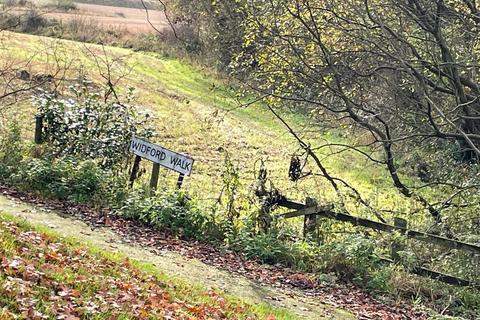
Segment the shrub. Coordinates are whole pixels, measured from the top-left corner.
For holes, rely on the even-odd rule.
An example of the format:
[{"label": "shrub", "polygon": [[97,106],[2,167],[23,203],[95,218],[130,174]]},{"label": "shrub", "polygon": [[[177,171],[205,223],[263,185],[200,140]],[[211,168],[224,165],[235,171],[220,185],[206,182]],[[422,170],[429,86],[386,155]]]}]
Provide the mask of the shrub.
[{"label": "shrub", "polygon": [[95,159],[101,164],[102,168],[112,168],[126,161],[129,156],[128,146],[133,135],[138,135],[147,138],[151,137],[153,132],[148,125],[150,120],[148,115],[141,117],[134,106],[113,101],[105,102],[103,97],[98,92],[91,92],[87,82],[83,81],[81,85],[72,86],[73,99],[60,99],[53,93],[45,92],[35,97],[33,101],[39,112],[44,118],[44,130],[45,140],[52,148],[54,157],[73,156],[79,159]]},{"label": "shrub", "polygon": [[214,219],[208,217],[202,213],[199,207],[184,194],[179,192],[173,192],[161,191],[149,196],[144,192],[133,192],[129,194],[123,205],[116,210],[117,214],[122,217],[142,222],[159,230],[167,231],[187,239],[206,240],[222,240],[217,238],[222,232],[218,230],[219,226],[215,223]]},{"label": "shrub", "polygon": [[86,202],[92,199],[98,193],[102,191],[102,182],[105,174],[97,165],[94,161],[76,161],[72,159],[60,159],[56,160],[27,158],[17,164],[19,168],[6,180],[19,188],[31,191],[35,191],[45,196],[61,199],[66,199],[78,202]]},{"label": "shrub", "polygon": [[249,259],[256,259],[265,263],[272,264],[281,263],[287,265],[291,265],[292,259],[292,255],[290,247],[286,243],[279,239],[278,234],[274,231],[267,233],[255,234],[245,230],[241,230],[234,238],[229,240],[231,249],[242,252]]},{"label": "shrub", "polygon": [[31,33],[43,28],[44,28],[49,24],[48,19],[47,19],[40,14],[35,10],[31,9],[23,16],[20,19],[22,22],[19,27],[21,32]]},{"label": "shrub", "polygon": [[2,0],[4,1],[0,1],[0,4],[2,4],[4,8],[22,7],[25,7],[28,3],[28,1],[26,0]]},{"label": "shrub", "polygon": [[59,10],[66,11],[76,10],[77,8],[73,0],[51,0],[50,2],[45,5],[45,7],[54,8]]},{"label": "shrub", "polygon": [[369,278],[370,272],[373,268],[378,267],[380,261],[375,253],[376,243],[371,239],[364,238],[360,235],[351,235],[343,239],[339,239],[321,246],[318,255],[319,268],[325,273],[333,272],[340,278],[346,280],[353,280],[358,283],[360,281],[363,285]]},{"label": "shrub", "polygon": [[24,145],[21,137],[22,133],[20,127],[16,121],[12,121],[4,134],[0,135],[0,179],[4,179],[10,176],[11,172],[17,170],[18,163],[23,159],[23,155],[26,151],[26,147]]}]

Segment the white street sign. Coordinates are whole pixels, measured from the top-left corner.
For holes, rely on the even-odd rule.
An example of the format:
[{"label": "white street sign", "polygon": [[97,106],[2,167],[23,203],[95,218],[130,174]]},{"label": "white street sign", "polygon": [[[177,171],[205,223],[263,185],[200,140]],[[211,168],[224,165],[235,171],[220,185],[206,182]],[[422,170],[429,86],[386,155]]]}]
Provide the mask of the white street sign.
[{"label": "white street sign", "polygon": [[180,154],[143,140],[134,136],[130,145],[130,151],[136,155],[154,162],[160,164],[160,165],[172,170],[188,176],[191,174],[194,161],[193,159],[187,156]]}]

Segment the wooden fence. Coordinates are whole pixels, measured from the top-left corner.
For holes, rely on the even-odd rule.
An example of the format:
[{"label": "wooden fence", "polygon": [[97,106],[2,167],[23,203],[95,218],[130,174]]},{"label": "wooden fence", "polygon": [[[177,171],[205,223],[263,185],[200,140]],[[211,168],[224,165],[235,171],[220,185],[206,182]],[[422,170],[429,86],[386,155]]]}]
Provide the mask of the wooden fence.
[{"label": "wooden fence", "polygon": [[[454,249],[472,252],[474,254],[480,254],[480,246],[463,242],[427,233],[408,229],[406,221],[402,219],[395,219],[395,225],[392,225],[350,215],[345,213],[335,212],[333,205],[317,205],[315,201],[309,198],[305,204],[290,201],[284,199],[278,203],[279,206],[295,210],[281,215],[276,216],[280,219],[288,219],[298,217],[304,217],[304,235],[310,233],[316,229],[317,221],[317,217],[322,217],[352,224],[352,225],[369,228],[383,232],[398,232],[409,238],[438,245],[450,249]],[[467,286],[480,287],[480,283],[458,278],[457,277],[421,267],[413,267],[410,272],[423,276],[427,276],[446,283],[459,286]],[[395,253],[403,249],[394,243],[392,246],[392,259],[383,258],[382,261],[386,263],[395,263],[400,259]]]}]

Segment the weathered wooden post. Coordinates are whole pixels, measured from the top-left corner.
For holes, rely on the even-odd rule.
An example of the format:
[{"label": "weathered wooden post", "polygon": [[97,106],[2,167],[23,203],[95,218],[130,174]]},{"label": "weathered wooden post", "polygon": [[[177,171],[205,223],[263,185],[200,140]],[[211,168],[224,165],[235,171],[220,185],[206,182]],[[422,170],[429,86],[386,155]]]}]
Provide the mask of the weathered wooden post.
[{"label": "weathered wooden post", "polygon": [[152,174],[151,173],[150,188],[152,190],[156,190],[158,186],[159,175],[160,169],[160,164],[156,163],[153,163]]},{"label": "weathered wooden post", "polygon": [[137,155],[135,158],[131,173],[130,178],[130,188],[132,188],[135,180],[137,178],[140,166],[141,159],[142,159],[141,157]]},{"label": "weathered wooden post", "polygon": [[[313,214],[309,215],[305,215],[304,218],[304,230],[303,234],[305,239],[309,234],[313,234],[316,232],[317,222],[317,216],[316,214]],[[306,206],[309,207],[314,207],[318,205],[317,201],[313,198],[307,197],[306,200]]]},{"label": "weathered wooden post", "polygon": [[180,189],[182,188],[180,187],[182,187],[185,175],[181,173],[179,176],[177,183],[177,188]]},{"label": "weathered wooden post", "polygon": [[35,133],[34,140],[35,144],[42,144],[43,142],[43,115],[37,115],[35,118],[36,122],[35,129]]},{"label": "weathered wooden post", "polygon": [[[400,261],[401,259],[399,252],[404,250],[405,248],[404,244],[397,240],[394,240],[391,246],[391,252],[392,260],[396,262]],[[407,229],[408,224],[406,219],[395,217],[394,220],[394,224],[395,226],[403,229]]]}]

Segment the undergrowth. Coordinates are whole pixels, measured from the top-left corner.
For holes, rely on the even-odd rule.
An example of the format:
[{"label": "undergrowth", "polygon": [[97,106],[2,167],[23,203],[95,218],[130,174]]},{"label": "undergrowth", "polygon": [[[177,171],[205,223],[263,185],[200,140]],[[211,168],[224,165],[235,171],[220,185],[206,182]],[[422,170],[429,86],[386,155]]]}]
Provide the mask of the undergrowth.
[{"label": "undergrowth", "polygon": [[[12,121],[9,129],[0,137],[0,182],[25,191],[34,192],[42,196],[113,209],[118,216],[136,221],[183,238],[214,243],[242,253],[248,258],[271,264],[280,264],[300,270],[317,274],[320,282],[326,277],[353,282],[377,293],[388,294],[394,298],[407,298],[415,302],[422,301],[440,311],[447,307],[451,313],[475,317],[480,309],[480,299],[477,291],[470,289],[454,289],[409,276],[401,266],[385,267],[380,262],[379,255],[383,246],[374,237],[358,232],[337,237],[323,242],[316,239],[299,240],[281,221],[273,220],[270,228],[266,233],[259,228],[256,213],[241,217],[236,214],[235,202],[238,196],[238,174],[227,158],[223,182],[225,186],[220,205],[214,208],[206,208],[185,193],[160,189],[155,194],[139,183],[133,189],[129,189],[128,182],[131,157],[127,152],[116,152],[120,150],[126,150],[127,146],[106,143],[98,144],[99,137],[107,142],[115,138],[127,143],[129,134],[137,133],[143,123],[135,121],[121,122],[122,117],[115,114],[120,108],[112,108],[116,104],[104,103],[99,95],[87,95],[88,99],[77,97],[72,101],[45,96],[37,106],[47,120],[46,144],[38,146],[26,143],[19,126]],[[93,117],[86,121],[82,110],[86,105],[94,111],[88,114]],[[118,156],[113,167],[106,160],[114,151]],[[109,119],[116,122],[96,127],[91,123],[107,123]],[[119,127],[123,129],[120,137],[117,131]],[[87,146],[96,147],[95,153]],[[60,132],[67,132],[67,139]]]}]

